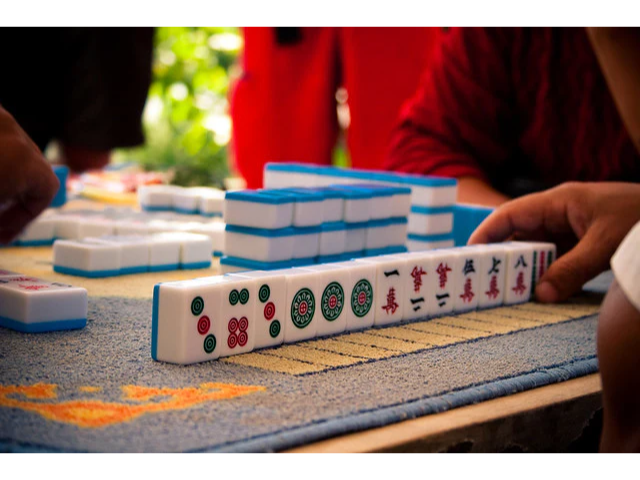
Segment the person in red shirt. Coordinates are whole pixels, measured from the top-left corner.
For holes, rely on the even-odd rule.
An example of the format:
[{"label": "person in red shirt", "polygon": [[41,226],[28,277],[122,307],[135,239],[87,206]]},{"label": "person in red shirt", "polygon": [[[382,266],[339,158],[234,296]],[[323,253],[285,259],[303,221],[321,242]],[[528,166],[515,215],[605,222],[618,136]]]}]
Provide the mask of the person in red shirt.
[{"label": "person in red shirt", "polygon": [[505,202],[508,198],[552,187],[567,181],[617,181],[637,182],[640,178],[640,157],[626,129],[616,104],[631,109],[633,104],[612,97],[610,75],[604,76],[601,66],[604,57],[595,51],[587,29],[578,28],[454,28],[444,33],[416,93],[404,107],[392,139],[385,166],[391,170],[459,178],[459,202],[494,206]]},{"label": "person in red shirt", "polygon": [[424,66],[428,63],[440,29],[436,28],[356,28],[352,27],[292,28],[275,28],[255,27],[243,29],[244,49],[241,61],[243,74],[230,90],[231,115],[234,123],[231,150],[236,168],[245,179],[249,188],[261,188],[264,163],[276,161],[292,161],[326,165],[331,163],[339,132],[336,110],[336,90],[342,86],[347,90],[350,122],[346,137],[352,167],[371,169],[382,167],[389,138],[402,104],[416,89]]}]

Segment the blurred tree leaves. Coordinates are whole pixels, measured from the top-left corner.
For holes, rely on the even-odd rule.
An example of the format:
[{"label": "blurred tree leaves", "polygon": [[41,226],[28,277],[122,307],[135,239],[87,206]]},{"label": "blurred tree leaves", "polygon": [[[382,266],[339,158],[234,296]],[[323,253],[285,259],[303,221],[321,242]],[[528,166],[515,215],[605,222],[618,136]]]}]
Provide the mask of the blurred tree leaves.
[{"label": "blurred tree leaves", "polygon": [[227,93],[236,58],[242,46],[242,40],[238,29],[225,27],[161,27],[155,31],[155,50],[153,66],[153,82],[150,88],[144,115],[146,143],[143,147],[118,151],[115,161],[135,161],[148,170],[170,170],[174,172],[173,183],[186,186],[203,185],[223,186],[223,180],[229,174],[227,146],[231,132],[231,123],[228,113]]}]

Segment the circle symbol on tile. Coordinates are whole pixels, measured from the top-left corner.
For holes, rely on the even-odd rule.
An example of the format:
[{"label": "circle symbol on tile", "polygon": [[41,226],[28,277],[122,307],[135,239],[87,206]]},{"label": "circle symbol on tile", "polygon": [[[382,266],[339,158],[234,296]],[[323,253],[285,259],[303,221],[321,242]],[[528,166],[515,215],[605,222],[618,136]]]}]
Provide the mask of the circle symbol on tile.
[{"label": "circle symbol on tile", "polygon": [[240,295],[236,289],[234,289],[230,292],[229,297],[229,301],[232,306],[237,304],[239,300]]},{"label": "circle symbol on tile", "polygon": [[269,321],[274,317],[276,309],[275,308],[275,304],[274,306],[273,302],[270,302],[265,305],[264,312],[264,316],[267,321]]},{"label": "circle symbol on tile", "polygon": [[235,317],[231,319],[228,324],[228,331],[231,333],[235,333],[238,329],[238,321]]},{"label": "circle symbol on tile", "polygon": [[259,300],[263,303],[264,303],[269,299],[270,295],[270,287],[265,284],[260,287],[258,295],[259,295]]},{"label": "circle symbol on tile", "polygon": [[238,344],[242,347],[246,345],[248,340],[248,335],[245,331],[241,331],[238,335]]},{"label": "circle symbol on tile", "polygon": [[313,293],[307,288],[301,288],[296,294],[293,299],[291,307],[291,315],[292,321],[296,327],[302,329],[308,326],[312,319],[315,311],[315,299]]},{"label": "circle symbol on tile", "polygon": [[248,302],[249,298],[249,293],[247,289],[245,288],[243,288],[240,293],[239,296],[240,303],[244,305],[245,304]]},{"label": "circle symbol on tile", "polygon": [[342,286],[336,282],[331,282],[325,289],[322,296],[321,308],[324,318],[328,321],[334,321],[339,317],[342,311],[344,303],[344,292]]},{"label": "circle symbol on tile", "polygon": [[210,334],[205,338],[204,343],[204,349],[207,354],[211,353],[215,350],[216,346],[216,339],[214,335]]},{"label": "circle symbol on tile", "polygon": [[191,305],[191,310],[193,315],[200,315],[204,309],[204,302],[202,298],[203,297],[198,296],[193,299]]},{"label": "circle symbol on tile", "polygon": [[198,321],[197,326],[198,332],[202,335],[204,335],[209,331],[210,327],[210,320],[208,316],[202,316]]},{"label": "circle symbol on tile", "polygon": [[370,311],[373,301],[373,290],[369,281],[365,279],[361,279],[354,287],[351,297],[351,306],[354,314],[359,317],[363,317]]},{"label": "circle symbol on tile", "polygon": [[279,335],[281,328],[280,322],[277,320],[273,320],[275,321],[272,321],[269,327],[269,331],[271,338],[275,338]]},{"label": "circle symbol on tile", "polygon": [[246,317],[242,317],[239,321],[238,323],[238,327],[241,332],[246,332],[246,331],[248,328],[249,323],[247,318]]},{"label": "circle symbol on tile", "polygon": [[238,338],[235,333],[230,333],[229,337],[228,338],[228,344],[229,348],[233,349],[238,343]]}]

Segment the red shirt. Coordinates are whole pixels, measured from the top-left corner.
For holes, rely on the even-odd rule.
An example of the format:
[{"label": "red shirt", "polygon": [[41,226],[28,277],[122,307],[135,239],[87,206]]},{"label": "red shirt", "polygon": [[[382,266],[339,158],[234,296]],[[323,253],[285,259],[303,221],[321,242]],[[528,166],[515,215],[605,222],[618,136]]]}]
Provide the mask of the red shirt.
[{"label": "red shirt", "polygon": [[501,190],[507,190],[515,177],[523,177],[538,183],[540,187],[548,187],[570,180],[594,181],[613,180],[640,181],[640,158],[624,127],[584,29],[572,28],[561,29],[499,28],[487,29],[465,28],[450,30],[442,36],[430,68],[424,73],[418,91],[403,108],[399,125],[394,132],[386,165],[387,169],[452,177],[475,176],[488,181]]}]

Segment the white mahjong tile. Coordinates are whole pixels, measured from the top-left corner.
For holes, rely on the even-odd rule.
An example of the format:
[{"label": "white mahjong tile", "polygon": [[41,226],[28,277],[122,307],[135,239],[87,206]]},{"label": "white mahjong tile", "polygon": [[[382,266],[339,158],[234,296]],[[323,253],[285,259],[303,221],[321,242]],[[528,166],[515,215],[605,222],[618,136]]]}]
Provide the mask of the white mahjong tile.
[{"label": "white mahjong tile", "polygon": [[338,334],[344,332],[346,328],[347,318],[349,307],[349,291],[350,275],[349,270],[335,263],[331,264],[314,265],[303,268],[316,273],[318,280],[318,290],[320,293],[318,300],[318,307],[320,315],[318,315],[317,334],[318,337]]},{"label": "white mahjong tile", "polygon": [[121,264],[121,248],[119,244],[101,244],[89,239],[81,239],[79,240],[55,240],[53,248],[53,263],[55,271],[72,275],[77,274],[91,274],[108,276],[120,274]]},{"label": "white mahjong tile", "polygon": [[491,244],[477,247],[483,251],[484,255],[481,262],[479,296],[478,308],[491,308],[499,306],[504,303],[506,271],[506,253],[502,244]]},{"label": "white mahjong tile", "polygon": [[20,275],[19,273],[10,271],[8,270],[0,269],[0,277],[11,276],[16,276]]},{"label": "white mahjong tile", "polygon": [[344,286],[347,315],[346,322],[346,331],[353,331],[373,327],[375,318],[375,297],[376,265],[372,263],[360,263],[353,261],[335,263],[335,265],[343,266],[349,273],[349,281]]},{"label": "white mahjong tile", "polygon": [[50,215],[43,215],[33,220],[21,233],[18,239],[21,242],[46,241],[52,241],[55,235],[55,229],[57,222],[57,217]]},{"label": "white mahjong tile", "polygon": [[374,325],[385,325],[399,322],[403,319],[404,297],[404,284],[403,280],[407,274],[406,270],[407,268],[406,262],[400,257],[390,255],[356,260],[356,262],[369,263],[376,264],[375,309]]},{"label": "white mahjong tile", "polygon": [[149,271],[157,271],[174,270],[179,267],[180,259],[180,241],[174,238],[152,235],[149,239]]},{"label": "white mahjong tile", "polygon": [[120,274],[142,273],[148,270],[150,251],[148,236],[133,235],[129,236],[105,236],[97,238],[89,238],[85,241],[103,244],[120,246]]},{"label": "white mahjong tile", "polygon": [[407,265],[405,270],[404,283],[403,319],[408,320],[427,317],[432,314],[433,307],[435,300],[432,295],[437,279],[435,256],[433,252],[416,252],[396,255],[404,259]]},{"label": "white mahjong tile", "polygon": [[[0,325],[22,331],[34,332],[39,331],[57,330],[69,328],[81,328],[86,324],[87,312],[87,293],[86,289],[75,287],[64,283],[50,282],[33,277],[21,275],[0,277]],[[57,326],[51,322],[60,322]]]},{"label": "white mahjong tile", "polygon": [[506,281],[505,279],[506,286],[505,291],[504,304],[515,304],[529,301],[531,294],[531,286],[533,259],[533,245],[524,243],[508,243],[504,246],[507,258]]},{"label": "white mahjong tile", "polygon": [[477,248],[471,247],[457,248],[458,255],[454,264],[452,273],[455,285],[454,290],[454,312],[464,312],[477,309],[480,295],[480,270],[483,258],[483,252]]},{"label": "white mahjong tile", "polygon": [[183,232],[168,232],[168,233],[155,234],[154,238],[163,238],[177,240],[180,245],[180,250],[179,257],[180,267],[185,269],[190,268],[201,268],[210,265],[212,253],[211,246],[211,241],[209,237],[205,235]]},{"label": "white mahjong tile", "polygon": [[317,333],[318,316],[321,315],[319,303],[320,299],[319,284],[316,273],[301,269],[293,268],[286,273],[286,303],[284,337],[284,343],[292,343],[316,337]]},{"label": "white mahjong tile", "polygon": [[431,312],[433,316],[438,316],[447,314],[453,311],[455,300],[455,278],[454,269],[457,256],[456,249],[442,249],[433,251],[434,255],[434,264],[436,280],[433,285],[433,289],[430,293],[432,302],[431,307]]},{"label": "white mahjong tile", "polygon": [[220,356],[222,342],[227,342],[227,326],[222,315],[222,285],[227,282],[223,276],[218,276],[186,281],[157,284],[154,289],[154,310],[152,326],[152,357],[156,360],[182,364],[186,364],[216,359]]},{"label": "white mahjong tile", "polygon": [[286,280],[285,275],[288,270],[279,270],[269,271],[256,270],[244,272],[229,275],[244,278],[252,278],[256,280],[257,297],[255,319],[255,338],[254,349],[258,349],[280,345],[284,340],[284,326],[286,305]]},{"label": "white mahjong tile", "polygon": [[221,312],[222,325],[221,332],[220,356],[224,357],[249,352],[254,349],[256,316],[258,299],[255,279],[227,276],[225,282],[221,284],[222,299]]},{"label": "white mahjong tile", "polygon": [[525,243],[531,245],[533,248],[532,277],[531,293],[533,294],[540,279],[546,272],[556,258],[557,252],[556,245],[548,242],[512,242],[515,243]]}]

